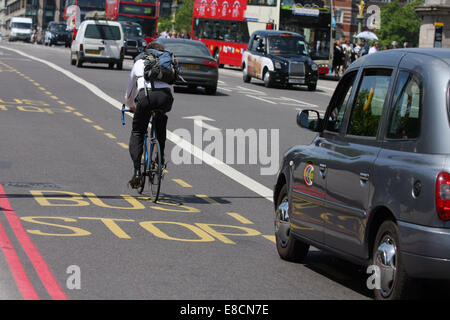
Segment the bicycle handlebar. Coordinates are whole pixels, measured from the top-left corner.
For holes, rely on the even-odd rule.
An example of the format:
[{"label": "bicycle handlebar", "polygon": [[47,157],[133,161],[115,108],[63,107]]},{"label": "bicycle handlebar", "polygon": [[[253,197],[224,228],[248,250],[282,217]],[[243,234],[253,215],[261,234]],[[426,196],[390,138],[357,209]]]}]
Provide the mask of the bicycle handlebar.
[{"label": "bicycle handlebar", "polygon": [[125,125],[125,121],[124,114],[126,112],[131,112],[131,110],[126,108],[125,104],[122,105],[121,113],[121,117],[122,125]]}]

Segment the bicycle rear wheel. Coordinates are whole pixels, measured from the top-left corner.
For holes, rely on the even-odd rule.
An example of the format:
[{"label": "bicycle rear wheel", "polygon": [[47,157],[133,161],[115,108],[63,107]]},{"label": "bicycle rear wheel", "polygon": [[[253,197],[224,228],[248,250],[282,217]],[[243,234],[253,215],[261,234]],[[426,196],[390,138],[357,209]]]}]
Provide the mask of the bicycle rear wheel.
[{"label": "bicycle rear wheel", "polygon": [[151,142],[150,157],[149,180],[150,187],[152,196],[153,202],[157,202],[159,198],[161,184],[162,176],[161,152],[159,143],[156,139],[152,139]]}]

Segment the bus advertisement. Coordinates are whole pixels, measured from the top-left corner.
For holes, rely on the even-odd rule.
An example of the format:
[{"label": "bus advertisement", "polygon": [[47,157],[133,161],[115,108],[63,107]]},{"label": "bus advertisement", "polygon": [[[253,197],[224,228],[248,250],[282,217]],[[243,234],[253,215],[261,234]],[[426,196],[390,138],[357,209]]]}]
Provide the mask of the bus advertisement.
[{"label": "bus advertisement", "polygon": [[137,22],[142,28],[143,36],[147,43],[150,43],[156,36],[159,11],[159,0],[106,0],[106,5],[105,14],[107,19],[116,21]]},{"label": "bus advertisement", "polygon": [[244,15],[247,7],[247,0],[195,0],[194,4],[191,34],[191,39],[200,40],[208,47],[211,53],[218,61],[221,66],[225,64],[240,67],[241,65],[242,54],[247,48],[249,37],[247,22]]},{"label": "bus advertisement", "polygon": [[93,11],[104,12],[105,10],[105,0],[66,0],[64,8],[64,21],[65,19],[69,29],[73,31],[73,40],[76,35],[76,31],[81,22],[85,19],[86,14]]},{"label": "bus advertisement", "polygon": [[332,29],[331,0],[304,0],[302,4],[302,0],[281,0],[280,13],[279,29],[298,33],[304,36],[305,40],[308,44],[311,52],[311,58],[319,65],[319,75],[328,74],[332,67]]}]

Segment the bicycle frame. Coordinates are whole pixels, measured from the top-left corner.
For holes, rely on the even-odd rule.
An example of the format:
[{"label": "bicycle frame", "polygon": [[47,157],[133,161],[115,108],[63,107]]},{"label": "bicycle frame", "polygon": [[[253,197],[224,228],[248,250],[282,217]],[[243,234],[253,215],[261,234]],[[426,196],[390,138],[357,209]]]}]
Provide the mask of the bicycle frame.
[{"label": "bicycle frame", "polygon": [[[156,132],[153,125],[151,127],[150,137],[151,137],[149,142],[148,139],[148,133],[147,131],[144,135],[144,160],[146,163],[146,167],[149,168],[150,166],[151,145],[151,140],[156,139],[157,139],[156,134]],[[124,116],[125,112],[131,112],[131,110],[126,108],[126,107],[123,103],[121,111],[121,117],[122,125],[125,125],[125,120]],[[152,124],[153,119],[155,112],[154,110],[151,114],[151,115],[149,123]]]}]

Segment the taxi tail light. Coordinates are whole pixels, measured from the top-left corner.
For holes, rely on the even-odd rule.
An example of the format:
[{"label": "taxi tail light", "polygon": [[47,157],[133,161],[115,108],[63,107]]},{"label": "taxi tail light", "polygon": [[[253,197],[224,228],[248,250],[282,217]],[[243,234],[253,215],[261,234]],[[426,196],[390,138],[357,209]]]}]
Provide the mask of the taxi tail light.
[{"label": "taxi tail light", "polygon": [[120,52],[121,55],[124,55],[125,53],[125,48],[123,47],[121,47]]},{"label": "taxi tail light", "polygon": [[436,206],[436,210],[440,219],[444,221],[450,221],[450,174],[446,172],[442,172],[438,174],[436,181],[435,198]]},{"label": "taxi tail light", "polygon": [[204,60],[202,63],[202,65],[208,66],[211,67],[216,68],[218,67],[218,63],[215,61],[208,60]]}]

